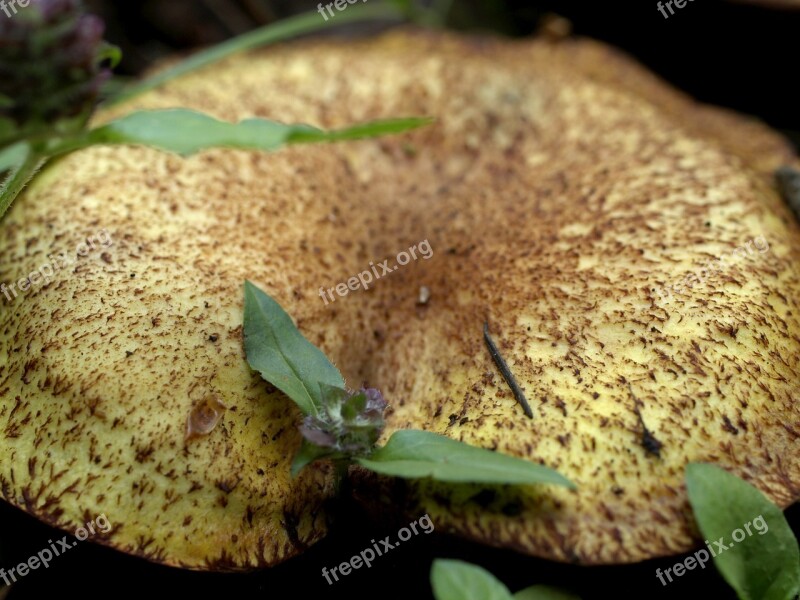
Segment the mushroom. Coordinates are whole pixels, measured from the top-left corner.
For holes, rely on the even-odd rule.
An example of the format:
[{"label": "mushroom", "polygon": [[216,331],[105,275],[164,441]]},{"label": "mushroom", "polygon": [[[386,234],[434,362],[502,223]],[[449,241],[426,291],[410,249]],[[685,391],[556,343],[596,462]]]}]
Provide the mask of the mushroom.
[{"label": "mushroom", "polygon": [[[105,514],[114,527],[96,540],[160,563],[200,570],[244,570],[275,564],[306,549],[326,534],[325,502],[334,492],[332,467],[317,463],[292,480],[288,469],[300,443],[300,412],[289,400],[249,370],[242,347],[242,284],[248,278],[290,309],[304,334],[334,361],[348,379],[380,388],[393,408],[385,435],[409,425],[553,466],[579,486],[576,492],[545,487],[483,489],[412,481],[394,506],[429,513],[439,529],[542,557],[593,564],[631,562],[690,549],[696,538],[681,474],[688,461],[712,461],[746,478],[783,507],[800,497],[800,231],[771,181],[776,167],[798,163],[785,141],[759,123],[692,102],[613,49],[588,40],[515,42],[406,30],[361,41],[305,41],[229,59],[99,115],[98,122],[142,108],[189,107],[234,122],[253,115],[332,128],[397,115],[432,115],[436,125],[404,136],[337,145],[296,147],[272,154],[216,149],[185,159],[141,147],[91,147],[56,161],[23,193],[0,226],[0,281],[18,281],[103,228],[114,245],[75,258],[75,263],[10,301],[0,296],[0,489],[5,500],[58,527],[76,527],[89,514]],[[368,264],[425,238],[440,252],[329,306],[319,301],[318,288],[362,272]],[[533,418],[526,418],[482,341],[487,319],[499,352],[530,402]],[[387,480],[356,471],[359,494],[374,511]],[[688,286],[686,275],[750,242],[744,255]],[[435,284],[436,298],[423,310],[407,299]],[[202,412],[204,434],[187,436],[187,421]]]}]

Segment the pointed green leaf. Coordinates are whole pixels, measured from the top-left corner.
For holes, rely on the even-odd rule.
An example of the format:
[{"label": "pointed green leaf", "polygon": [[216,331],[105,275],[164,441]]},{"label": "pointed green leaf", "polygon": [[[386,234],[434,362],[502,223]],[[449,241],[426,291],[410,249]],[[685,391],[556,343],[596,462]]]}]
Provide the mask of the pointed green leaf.
[{"label": "pointed green leaf", "polygon": [[[686,482],[689,499],[700,531],[716,552],[713,563],[741,600],[787,600],[794,597],[800,590],[800,549],[782,511],[753,486],[720,468],[710,464],[692,463],[686,467]],[[715,541],[721,541],[726,550],[717,545]]]},{"label": "pointed green leaf", "polygon": [[380,474],[406,478],[430,477],[440,481],[470,483],[503,484],[534,484],[539,483],[559,485],[574,488],[574,484],[554,470],[522,459],[469,445],[431,432],[412,430],[401,430],[395,432],[384,447],[378,449],[367,459],[363,458],[357,459],[362,466]]},{"label": "pointed green leaf", "polygon": [[343,141],[398,133],[429,124],[431,119],[411,118],[379,121],[357,125],[345,129],[326,132],[304,124],[290,125],[264,119],[249,119],[236,123],[229,123],[201,113],[186,109],[164,109],[135,112],[86,133],[78,139],[69,141],[57,151],[65,152],[96,144],[128,144],[143,145],[188,156],[206,149],[223,147],[250,150],[273,151],[288,144]]},{"label": "pointed green leaf", "polygon": [[513,596],[513,600],[580,600],[580,597],[576,595],[556,587],[544,585],[535,585],[516,592]]},{"label": "pointed green leaf", "polygon": [[435,119],[429,118],[397,118],[399,119],[378,120],[362,124],[358,124],[342,130],[326,131],[306,126],[300,126],[289,134],[287,143],[312,143],[356,140],[385,135],[396,134],[433,123]]},{"label": "pointed green leaf", "polygon": [[247,359],[250,366],[261,374],[263,378],[289,396],[305,414],[316,414],[322,398],[320,383],[325,383],[332,386],[344,388],[344,381],[340,373],[321,351],[308,341],[298,330],[290,317],[276,301],[248,281],[245,285],[244,340]]},{"label": "pointed green leaf", "polygon": [[431,573],[431,582],[436,600],[513,600],[511,593],[505,585],[483,568],[463,561],[438,559],[434,561]]}]

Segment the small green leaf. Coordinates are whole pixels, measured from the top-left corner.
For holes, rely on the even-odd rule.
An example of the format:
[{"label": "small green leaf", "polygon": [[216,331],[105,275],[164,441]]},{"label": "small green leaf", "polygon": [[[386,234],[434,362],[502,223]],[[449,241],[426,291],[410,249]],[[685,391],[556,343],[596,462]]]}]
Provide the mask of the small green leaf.
[{"label": "small green leaf", "polygon": [[13,168],[21,166],[31,151],[30,145],[26,142],[19,142],[0,150],[0,174]]},{"label": "small green leaf", "polygon": [[[348,395],[345,400],[341,404],[341,417],[346,421],[356,421],[358,417],[366,409],[366,396],[363,392],[358,394]],[[365,422],[364,426],[369,426]]]},{"label": "small green leaf", "polygon": [[303,468],[315,461],[324,458],[332,458],[335,454],[328,449],[322,448],[311,443],[304,439],[300,448],[293,460],[291,467],[291,475],[293,478],[297,476]]},{"label": "small green leaf", "polygon": [[434,561],[431,573],[431,582],[436,600],[513,600],[511,593],[505,585],[483,568],[462,561],[438,559]]},{"label": "small green leaf", "polygon": [[47,157],[33,150],[28,143],[19,143],[4,149],[0,154],[0,162],[5,168],[0,168],[0,172],[8,170],[8,174],[0,184],[0,219],[3,217],[19,194],[46,162]]},{"label": "small green leaf", "polygon": [[[688,494],[699,529],[716,553],[713,563],[741,600],[787,600],[794,597],[800,590],[800,549],[782,511],[753,486],[720,468],[710,464],[692,463],[686,467],[686,482]],[[726,549],[717,545],[719,540]]]},{"label": "small green leaf", "polygon": [[580,600],[579,596],[555,587],[544,585],[535,585],[516,592],[513,596],[513,600]]},{"label": "small green leaf", "polygon": [[476,447],[431,432],[412,430],[401,430],[395,432],[384,447],[377,449],[368,459],[360,458],[356,460],[364,467],[381,474],[406,478],[430,477],[440,481],[467,483],[506,484],[552,484],[575,488],[574,484],[554,470],[522,459]]},{"label": "small green leaf", "polygon": [[139,144],[188,156],[205,149],[223,147],[252,150],[273,151],[288,144],[347,140],[398,133],[429,124],[431,119],[411,118],[379,121],[357,125],[346,129],[326,132],[307,125],[288,125],[264,119],[248,119],[235,124],[218,120],[208,115],[185,109],[166,109],[135,112],[88,132],[58,150],[60,152],[70,151],[96,144]]},{"label": "small green leaf", "polygon": [[336,387],[344,388],[344,381],[340,373],[321,351],[308,341],[298,330],[290,317],[276,301],[248,281],[245,285],[244,340],[247,359],[250,366],[261,374],[263,378],[289,396],[305,414],[317,414],[322,398],[320,382]]},{"label": "small green leaf", "polygon": [[119,64],[122,59],[122,52],[120,48],[107,42],[103,42],[100,47],[95,57],[95,62],[99,64],[109,60],[108,68],[113,69]]}]

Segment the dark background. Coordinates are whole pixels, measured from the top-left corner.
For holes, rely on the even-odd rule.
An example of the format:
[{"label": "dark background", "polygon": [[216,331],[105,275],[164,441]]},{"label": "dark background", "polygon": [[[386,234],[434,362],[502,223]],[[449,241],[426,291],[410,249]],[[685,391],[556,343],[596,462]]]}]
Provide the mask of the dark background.
[{"label": "dark background", "polygon": [[[536,583],[558,584],[572,589],[585,598],[678,598],[731,599],[736,597],[712,568],[690,571],[664,588],[655,576],[655,569],[672,567],[682,556],[635,565],[608,567],[580,567],[561,565],[434,534],[417,536],[374,562],[372,568],[355,571],[330,587],[321,576],[322,566],[332,568],[370,545],[369,540],[396,535],[397,527],[370,523],[359,509],[344,503],[330,537],[300,556],[270,570],[244,575],[193,573],[158,566],[86,542],[53,561],[49,568],[33,571],[12,588],[9,600],[37,599],[62,594],[83,598],[134,597],[226,598],[345,597],[356,599],[431,598],[428,574],[433,558],[459,558],[487,567],[514,591]],[[455,0],[447,26],[459,30],[521,36],[536,32],[543,16],[553,12],[571,19],[575,34],[601,39],[630,53],[668,81],[701,100],[760,117],[800,145],[800,70],[798,64],[800,33],[800,9],[795,12],[718,0],[695,0],[666,20],[656,8],[656,0],[598,1]],[[107,20],[107,39],[121,47],[125,57],[117,72],[134,77],[158,59],[217,42],[253,28],[316,7],[316,3],[287,0],[91,0],[90,9]],[[0,509],[0,565],[10,568],[64,535],[43,525],[18,510],[2,505]],[[786,511],[796,535],[800,535],[800,504]],[[361,33],[350,27],[347,36]]]}]

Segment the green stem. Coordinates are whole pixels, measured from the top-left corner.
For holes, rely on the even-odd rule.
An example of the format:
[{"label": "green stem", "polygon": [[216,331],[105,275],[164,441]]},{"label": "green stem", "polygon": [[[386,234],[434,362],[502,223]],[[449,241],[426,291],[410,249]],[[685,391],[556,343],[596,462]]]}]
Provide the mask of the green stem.
[{"label": "green stem", "polygon": [[337,496],[341,493],[342,485],[346,482],[349,469],[351,463],[349,459],[334,459],[335,472],[334,485]]},{"label": "green stem", "polygon": [[122,92],[106,101],[106,105],[113,105],[160,86],[170,80],[211,64],[238,53],[308,33],[325,29],[334,25],[384,19],[397,19],[404,15],[397,9],[384,4],[351,6],[326,22],[319,12],[304,13],[252,31],[195,54],[182,62],[122,91]]}]

